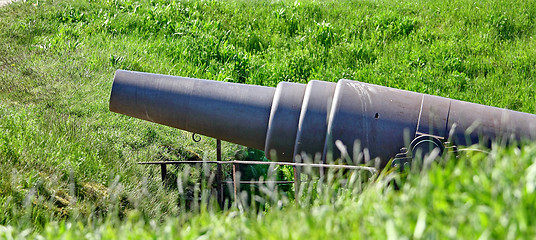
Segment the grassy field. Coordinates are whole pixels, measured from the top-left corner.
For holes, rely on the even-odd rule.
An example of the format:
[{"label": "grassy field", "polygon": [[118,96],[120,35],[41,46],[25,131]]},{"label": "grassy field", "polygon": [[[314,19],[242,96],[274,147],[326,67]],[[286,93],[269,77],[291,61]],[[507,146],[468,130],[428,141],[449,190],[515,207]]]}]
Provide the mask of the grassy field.
[{"label": "grassy field", "polygon": [[[259,201],[246,200],[221,212],[212,200],[190,205],[184,196],[199,195],[206,199],[211,193],[195,184],[186,169],[175,172],[180,186],[161,186],[158,168],[135,165],[138,161],[193,158],[215,159],[215,140],[206,137],[196,144],[189,133],[108,112],[108,102],[114,70],[123,69],[270,86],[282,81],[305,82],[312,79],[334,81],[344,78],[532,113],[536,113],[536,2],[516,0],[448,1],[417,0],[269,1],[182,1],[86,0],[30,1],[0,7],[0,238],[78,238],[293,239],[359,238],[395,239],[426,238],[533,239],[536,234],[536,163],[536,144],[528,143],[518,147],[495,146],[492,150],[464,151],[458,159],[448,156],[428,168],[405,177],[387,171],[372,177],[354,173],[347,184],[342,184],[336,173],[329,174],[322,182],[305,185],[299,199],[272,186],[260,186]],[[243,147],[224,142],[223,153],[225,159],[232,159]],[[398,179],[402,189],[397,191],[388,183]],[[262,206],[250,207],[248,201]]]}]

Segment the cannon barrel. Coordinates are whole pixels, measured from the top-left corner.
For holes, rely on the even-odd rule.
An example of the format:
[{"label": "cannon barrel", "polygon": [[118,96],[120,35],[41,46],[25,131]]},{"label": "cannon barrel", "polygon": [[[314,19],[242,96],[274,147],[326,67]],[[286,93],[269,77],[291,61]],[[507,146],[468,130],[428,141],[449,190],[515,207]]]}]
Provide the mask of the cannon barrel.
[{"label": "cannon barrel", "polygon": [[110,100],[111,111],[258,149],[264,149],[269,159],[286,162],[294,161],[296,155],[320,156],[323,160],[330,152],[336,157],[345,153],[334,147],[336,140],[346,146],[346,152],[352,153],[356,145],[365,150],[371,158],[380,158],[382,167],[399,152],[402,147],[415,146],[424,142],[442,144],[448,142],[459,145],[470,145],[480,141],[536,139],[536,115],[392,88],[343,79],[335,83],[312,80],[307,84],[282,82],[275,88],[129,71],[116,70]]}]

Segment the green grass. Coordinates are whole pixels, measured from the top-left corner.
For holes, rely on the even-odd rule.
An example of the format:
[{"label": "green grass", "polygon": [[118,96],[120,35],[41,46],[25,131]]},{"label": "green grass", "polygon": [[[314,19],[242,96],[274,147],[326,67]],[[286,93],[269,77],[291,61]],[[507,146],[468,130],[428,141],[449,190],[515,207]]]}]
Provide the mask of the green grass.
[{"label": "green grass", "polygon": [[[161,187],[158,168],[135,165],[139,161],[196,156],[206,159],[215,159],[215,140],[207,138],[196,144],[188,133],[108,112],[108,102],[114,70],[123,69],[271,86],[281,81],[306,82],[313,79],[332,81],[345,78],[532,113],[536,113],[536,47],[535,34],[536,2],[509,0],[466,1],[394,0],[372,1],[145,1],[111,0],[73,1],[20,1],[0,9],[0,239],[12,236],[56,238],[115,238],[274,238],[479,238],[533,238],[536,230],[534,201],[536,145],[530,142],[519,147],[496,147],[488,153],[469,152],[458,159],[445,159],[423,172],[415,173],[406,178],[399,192],[386,183],[398,174],[387,172],[372,181],[358,180],[349,185],[341,185],[335,174],[303,189],[299,204],[295,204],[292,195],[264,185],[261,191],[263,210],[243,204],[221,212],[212,201],[205,201],[203,206],[190,206],[185,199],[185,195],[198,194],[206,198],[210,193],[198,187]],[[224,142],[224,158],[231,159],[242,147]],[[196,186],[184,169],[174,172],[187,186]]]}]

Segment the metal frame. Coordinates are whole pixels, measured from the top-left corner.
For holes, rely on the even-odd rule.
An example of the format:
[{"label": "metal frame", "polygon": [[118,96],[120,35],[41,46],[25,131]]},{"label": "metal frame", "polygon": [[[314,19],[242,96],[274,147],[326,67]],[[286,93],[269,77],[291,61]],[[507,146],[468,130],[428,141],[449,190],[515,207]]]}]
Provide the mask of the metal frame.
[{"label": "metal frame", "polygon": [[[237,184],[251,184],[268,183],[283,184],[294,183],[296,193],[298,193],[300,182],[300,173],[298,167],[328,168],[356,170],[366,170],[372,172],[378,171],[377,169],[372,167],[343,165],[325,164],[301,163],[279,162],[242,161],[240,160],[222,161],[221,152],[221,140],[217,139],[216,145],[217,155],[217,161],[160,161],[138,162],[141,165],[160,165],[161,169],[161,178],[163,183],[165,183],[167,178],[167,164],[175,165],[190,164],[188,165],[205,164],[217,164],[216,175],[216,188],[218,205],[223,208],[224,202],[223,188],[225,183],[232,183],[234,190],[233,195],[236,200],[238,195],[237,190]],[[241,164],[254,165],[272,165],[293,166],[294,170],[294,181],[237,181],[236,176],[236,166]],[[222,164],[232,164],[232,181],[223,181]],[[195,133],[193,136],[194,141],[198,142],[200,138],[195,138]]]}]

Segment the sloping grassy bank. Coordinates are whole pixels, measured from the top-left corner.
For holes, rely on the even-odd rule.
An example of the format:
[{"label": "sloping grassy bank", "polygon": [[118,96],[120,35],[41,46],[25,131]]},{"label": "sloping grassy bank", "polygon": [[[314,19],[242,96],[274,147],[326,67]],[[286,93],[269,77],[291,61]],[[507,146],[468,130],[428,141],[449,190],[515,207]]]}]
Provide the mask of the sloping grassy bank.
[{"label": "sloping grassy bank", "polygon": [[[536,49],[535,34],[536,3],[531,1],[347,1],[99,1],[36,1],[18,2],[0,9],[0,226],[0,234],[33,234],[53,237],[100,236],[161,236],[206,237],[288,238],[359,237],[403,235],[409,237],[531,237],[534,233],[534,224],[530,217],[534,214],[534,143],[520,148],[497,149],[488,154],[470,154],[420,175],[412,175],[400,191],[394,191],[381,181],[349,189],[363,194],[339,191],[305,192],[318,200],[297,207],[285,198],[271,197],[266,213],[237,208],[222,213],[209,206],[209,211],[187,210],[180,206],[183,194],[175,188],[162,187],[159,181],[159,169],[135,165],[139,161],[195,157],[214,159],[214,140],[206,138],[195,144],[187,133],[108,112],[107,105],[113,74],[116,69],[124,69],[272,86],[281,81],[305,82],[312,79],[331,81],[346,78],[532,113],[536,113],[535,84]],[[225,143],[223,156],[230,159],[240,147]]]},{"label": "sloping grassy bank", "polygon": [[166,218],[164,222],[140,218],[139,212],[133,210],[125,220],[109,219],[99,222],[94,222],[88,225],[80,221],[52,222],[47,223],[43,231],[31,233],[15,227],[0,227],[0,236],[4,237],[25,235],[42,236],[48,239],[111,238],[205,239],[324,239],[328,238],[343,239],[428,239],[432,238],[471,239],[532,239],[536,233],[535,222],[533,217],[536,212],[535,202],[536,174],[536,145],[524,146],[526,147],[494,150],[488,153],[473,152],[457,160],[453,159],[434,165],[426,171],[410,175],[402,189],[398,192],[388,186],[389,179],[384,178],[365,186],[364,192],[340,191],[336,193],[327,189],[316,189],[312,191],[326,193],[331,197],[318,199],[309,204],[291,205],[281,208],[274,207],[265,212],[234,209],[223,212],[206,211]]}]

